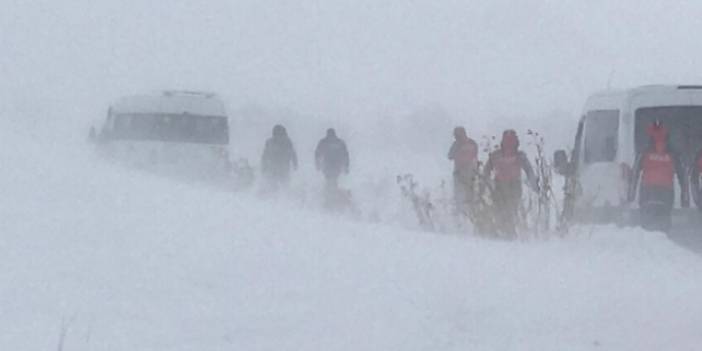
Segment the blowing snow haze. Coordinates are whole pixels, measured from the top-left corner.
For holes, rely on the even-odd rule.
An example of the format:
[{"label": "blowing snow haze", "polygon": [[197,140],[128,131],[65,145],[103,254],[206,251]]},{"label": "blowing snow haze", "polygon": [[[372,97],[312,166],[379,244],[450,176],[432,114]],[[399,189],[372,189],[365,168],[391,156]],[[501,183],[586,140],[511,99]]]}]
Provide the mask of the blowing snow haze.
[{"label": "blowing snow haze", "polygon": [[[505,128],[516,128],[526,149],[528,128],[543,132],[548,150],[570,146],[585,98],[596,90],[660,83],[701,84],[702,41],[694,39],[702,26],[702,2],[573,0],[551,1],[427,1],[103,0],[0,0],[0,263],[0,350],[593,350],[689,350],[702,345],[702,261],[695,249],[662,233],[607,225],[571,225],[567,233],[548,231],[520,240],[487,240],[455,213],[440,218],[450,229],[426,226],[420,209],[451,208],[453,198],[402,193],[397,175],[410,173],[430,188],[421,194],[445,194],[456,165],[447,159],[454,126],[463,124],[470,138],[501,134]],[[100,127],[116,98],[166,89],[217,92],[231,116],[148,113],[149,133],[131,128],[142,110],[119,115],[123,151],[132,152],[134,139],[148,135],[192,153],[200,162],[217,168],[218,184],[168,177],[106,160],[109,138],[86,141],[90,126]],[[281,144],[290,158],[293,143],[300,162],[285,190],[268,197],[258,192],[261,155],[274,124],[284,123],[288,137],[271,141],[272,155]],[[323,174],[314,148],[330,126],[343,141],[331,138],[326,145],[347,145],[350,158],[327,164],[333,177]],[[251,162],[248,182],[235,190],[220,185],[231,181],[234,151]],[[331,191],[328,187],[349,213],[332,213],[320,199]],[[523,191],[531,203],[546,189],[531,176]],[[608,133],[593,139],[609,155],[618,149]],[[202,94],[184,94],[208,107],[214,101]],[[608,165],[618,181],[624,167],[613,161]],[[689,109],[678,124],[696,118]],[[560,192],[563,178],[553,179]],[[171,98],[160,94],[148,101]]]},{"label": "blowing snow haze", "polygon": [[2,48],[0,96],[5,118],[88,122],[94,115],[103,115],[106,104],[117,96],[154,89],[175,88],[201,89],[221,92],[232,108],[249,103],[288,108],[321,119],[351,123],[385,118],[428,105],[442,105],[454,119],[488,131],[493,124],[503,128],[506,121],[547,116],[575,119],[585,96],[608,85],[622,87],[661,82],[699,82],[698,58],[702,47],[689,36],[700,28],[702,5],[694,2],[639,1],[448,1],[444,2],[394,1],[211,1],[204,3],[185,1],[21,1],[3,0],[0,18]]}]

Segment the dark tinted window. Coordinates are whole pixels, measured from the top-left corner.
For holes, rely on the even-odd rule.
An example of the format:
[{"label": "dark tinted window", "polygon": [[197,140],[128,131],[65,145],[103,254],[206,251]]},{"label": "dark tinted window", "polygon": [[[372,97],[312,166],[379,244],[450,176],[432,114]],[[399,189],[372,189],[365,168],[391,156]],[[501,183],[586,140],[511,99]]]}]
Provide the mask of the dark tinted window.
[{"label": "dark tinted window", "polygon": [[665,106],[661,107],[641,108],[636,110],[635,114],[636,122],[635,126],[636,130],[635,138],[636,148],[636,152],[643,152],[650,144],[650,139],[647,133],[647,129],[654,121],[658,120],[669,129],[669,147],[682,155],[684,161],[691,161],[694,156],[702,147],[702,106]]},{"label": "dark tinted window", "polygon": [[207,116],[197,116],[185,114],[178,115],[170,114],[122,114],[115,116],[114,127],[110,136],[114,139],[131,140],[148,140],[178,142],[206,143],[211,144],[226,144],[229,140],[227,117]]},{"label": "dark tinted window", "polygon": [[585,121],[584,159],[586,163],[603,162],[610,162],[615,160],[617,148],[619,121],[619,110],[597,110],[588,112],[585,117]]}]

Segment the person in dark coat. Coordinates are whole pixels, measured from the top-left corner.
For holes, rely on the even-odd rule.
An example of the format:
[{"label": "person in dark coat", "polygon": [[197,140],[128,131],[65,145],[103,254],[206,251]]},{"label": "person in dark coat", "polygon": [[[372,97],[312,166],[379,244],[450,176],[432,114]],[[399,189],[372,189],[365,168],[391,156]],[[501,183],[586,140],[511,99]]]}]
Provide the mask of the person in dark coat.
[{"label": "person in dark coat", "polygon": [[672,226],[672,212],[675,194],[674,183],[676,174],[681,188],[681,205],[689,208],[689,193],[687,179],[680,157],[668,147],[668,129],[659,122],[655,122],[648,127],[647,132],[651,140],[651,145],[645,150],[638,154],[633,169],[633,178],[630,182],[628,197],[631,202],[635,199],[637,187],[639,190],[640,224],[644,229],[668,232]]},{"label": "person in dark coat", "polygon": [[298,165],[298,159],[292,142],[288,136],[285,128],[281,125],[276,125],[273,129],[272,136],[266,141],[262,157],[261,166],[261,172],[270,190],[276,190],[282,186],[286,186],[289,183],[291,171],[297,169]]},{"label": "person in dark coat", "polygon": [[454,162],[453,174],[454,186],[454,199],[457,213],[465,213],[469,208],[474,199],[474,187],[478,163],[478,146],[476,142],[467,136],[466,131],[464,127],[455,127],[453,134],[455,139],[450,148],[448,155],[448,159]]},{"label": "person in dark coat", "polygon": [[494,187],[491,191],[492,199],[496,212],[497,232],[511,238],[516,237],[516,230],[519,206],[522,198],[522,170],[526,174],[528,183],[533,190],[537,190],[537,181],[532,166],[525,153],[519,150],[519,140],[515,130],[505,130],[502,137],[500,148],[490,154],[485,166],[483,175],[484,179],[490,179],[494,172],[493,182]]},{"label": "person in dark coat", "polygon": [[340,175],[349,173],[350,162],[348,150],[345,142],[337,136],[334,128],[329,128],[326,133],[326,137],[320,140],[315,151],[315,158],[316,168],[323,173],[325,178],[327,187],[334,188],[338,188],[338,179]]}]

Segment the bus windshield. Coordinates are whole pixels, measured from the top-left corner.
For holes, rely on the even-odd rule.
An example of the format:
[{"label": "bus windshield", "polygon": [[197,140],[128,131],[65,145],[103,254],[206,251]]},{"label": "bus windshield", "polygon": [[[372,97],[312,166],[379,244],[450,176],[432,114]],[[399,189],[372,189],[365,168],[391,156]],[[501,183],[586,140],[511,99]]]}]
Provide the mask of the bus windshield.
[{"label": "bus windshield", "polygon": [[229,140],[227,117],[217,116],[204,116],[185,114],[119,114],[114,117],[114,125],[110,134],[111,139],[124,140],[143,140],[173,142],[203,143],[210,144],[227,144]]},{"label": "bus windshield", "polygon": [[702,149],[702,106],[663,106],[661,107],[649,107],[637,109],[635,113],[636,123],[636,129],[635,140],[637,153],[644,151],[650,144],[650,139],[647,134],[646,130],[650,124],[657,120],[669,129],[669,147],[674,151],[680,154],[684,162],[689,165],[698,151]]}]

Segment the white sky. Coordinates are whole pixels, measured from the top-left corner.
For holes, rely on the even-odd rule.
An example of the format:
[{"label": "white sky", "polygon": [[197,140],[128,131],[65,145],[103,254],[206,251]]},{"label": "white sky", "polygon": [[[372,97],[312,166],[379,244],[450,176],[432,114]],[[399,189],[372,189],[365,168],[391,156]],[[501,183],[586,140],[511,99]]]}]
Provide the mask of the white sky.
[{"label": "white sky", "polygon": [[86,117],[101,112],[115,96],[160,88],[188,88],[220,91],[232,106],[251,102],[286,107],[311,115],[350,118],[396,113],[428,104],[442,104],[454,116],[466,118],[541,116],[557,109],[576,114],[587,94],[605,87],[612,71],[612,86],[619,87],[653,83],[702,81],[699,60],[702,44],[696,37],[702,27],[702,3],[694,1],[503,1],[413,1],[409,0],[291,1],[180,1],[104,0],[40,1],[0,0],[0,46],[0,113]]}]

